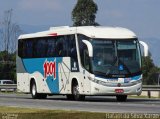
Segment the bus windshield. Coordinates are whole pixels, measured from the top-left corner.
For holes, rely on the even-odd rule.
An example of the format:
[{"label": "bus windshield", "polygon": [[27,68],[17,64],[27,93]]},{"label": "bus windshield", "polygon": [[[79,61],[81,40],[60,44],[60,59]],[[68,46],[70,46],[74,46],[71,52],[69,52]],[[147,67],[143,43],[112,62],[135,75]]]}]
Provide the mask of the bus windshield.
[{"label": "bus windshield", "polygon": [[92,69],[94,74],[97,75],[103,75],[109,77],[127,77],[135,75],[139,75],[141,72],[141,61],[139,44],[137,39],[135,38],[133,39],[124,39],[118,40],[98,39],[91,39],[91,42],[93,46],[93,57],[91,63],[92,61]]}]

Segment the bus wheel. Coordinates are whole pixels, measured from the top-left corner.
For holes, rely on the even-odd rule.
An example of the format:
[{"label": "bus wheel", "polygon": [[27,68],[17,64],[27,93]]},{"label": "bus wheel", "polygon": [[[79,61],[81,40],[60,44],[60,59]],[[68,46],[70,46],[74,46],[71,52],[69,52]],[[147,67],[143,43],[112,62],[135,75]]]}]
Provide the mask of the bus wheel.
[{"label": "bus wheel", "polygon": [[36,84],[37,83],[33,82],[31,84],[31,94],[33,99],[44,99],[48,96],[45,94],[41,94],[37,93],[37,89]]},{"label": "bus wheel", "polygon": [[74,100],[74,96],[72,95],[66,95],[67,99],[70,100]]},{"label": "bus wheel", "polygon": [[79,87],[77,81],[74,85],[73,83],[72,89],[73,99],[77,101],[80,101],[85,100],[85,96],[84,95],[80,95],[79,92]]},{"label": "bus wheel", "polygon": [[41,99],[46,99],[47,98],[47,94],[38,94],[38,98]]},{"label": "bus wheel", "polygon": [[116,97],[117,101],[121,102],[125,102],[127,99],[127,95],[117,95]]}]

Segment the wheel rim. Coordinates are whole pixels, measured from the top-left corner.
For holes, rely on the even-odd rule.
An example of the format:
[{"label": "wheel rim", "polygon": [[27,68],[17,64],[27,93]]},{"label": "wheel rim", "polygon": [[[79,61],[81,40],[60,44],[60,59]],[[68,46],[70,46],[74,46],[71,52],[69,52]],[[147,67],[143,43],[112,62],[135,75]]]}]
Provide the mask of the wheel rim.
[{"label": "wheel rim", "polygon": [[79,89],[78,85],[74,87],[73,92],[76,97],[79,93]]},{"label": "wheel rim", "polygon": [[32,89],[32,93],[35,97],[36,93],[36,88],[35,84],[33,84]]}]

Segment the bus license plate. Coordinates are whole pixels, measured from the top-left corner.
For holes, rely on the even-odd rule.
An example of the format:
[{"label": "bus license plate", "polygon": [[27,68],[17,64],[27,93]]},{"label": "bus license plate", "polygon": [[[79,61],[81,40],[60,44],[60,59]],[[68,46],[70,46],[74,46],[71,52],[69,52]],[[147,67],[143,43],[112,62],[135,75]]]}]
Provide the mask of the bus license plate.
[{"label": "bus license plate", "polygon": [[122,89],[115,89],[115,92],[118,93],[124,93],[124,90]]}]

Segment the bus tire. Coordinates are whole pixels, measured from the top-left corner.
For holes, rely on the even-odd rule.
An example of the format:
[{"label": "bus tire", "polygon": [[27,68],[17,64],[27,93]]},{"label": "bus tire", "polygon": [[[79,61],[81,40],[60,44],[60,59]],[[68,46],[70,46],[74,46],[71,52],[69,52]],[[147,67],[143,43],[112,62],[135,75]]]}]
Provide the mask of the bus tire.
[{"label": "bus tire", "polygon": [[127,99],[127,95],[117,95],[116,97],[117,101],[121,102],[125,102]]},{"label": "bus tire", "polygon": [[85,100],[85,95],[80,95],[79,92],[79,86],[77,82],[73,84],[72,87],[72,91],[73,99],[77,101],[81,101]]},{"label": "bus tire", "polygon": [[39,95],[39,99],[46,99],[47,98],[47,94],[37,94]]},{"label": "bus tire", "polygon": [[67,99],[70,100],[74,100],[74,97],[71,93],[70,95],[66,95]]},{"label": "bus tire", "polygon": [[48,96],[45,94],[41,94],[37,93],[37,87],[35,82],[34,80],[31,84],[31,94],[33,99],[44,99]]}]

